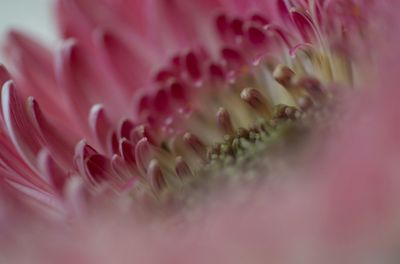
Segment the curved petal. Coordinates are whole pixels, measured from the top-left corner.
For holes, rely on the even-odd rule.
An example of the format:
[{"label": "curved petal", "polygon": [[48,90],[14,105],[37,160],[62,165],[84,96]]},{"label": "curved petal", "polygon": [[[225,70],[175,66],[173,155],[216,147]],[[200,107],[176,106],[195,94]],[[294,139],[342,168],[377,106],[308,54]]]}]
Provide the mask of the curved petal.
[{"label": "curved petal", "polygon": [[81,140],[76,146],[75,148],[74,161],[76,167],[78,171],[81,175],[85,175],[86,174],[85,165],[85,159],[91,155],[97,154],[96,150],[87,144],[85,140]]},{"label": "curved petal", "polygon": [[16,151],[14,146],[10,140],[2,131],[0,134],[0,169],[2,172],[0,178],[7,178],[8,180],[25,187],[34,189],[40,191],[50,192],[51,191],[50,187],[46,178],[41,178],[39,173],[37,174],[30,168]]},{"label": "curved petal", "polygon": [[148,59],[144,54],[144,51],[140,49],[134,49],[136,45],[127,45],[123,40],[108,32],[97,30],[95,40],[99,48],[101,54],[108,68],[118,81],[123,88],[126,95],[131,96],[135,91],[143,86],[149,79],[151,72],[151,66]]},{"label": "curved petal", "polygon": [[13,81],[9,81],[4,84],[2,92],[2,106],[5,122],[9,135],[20,154],[32,168],[36,168],[36,158],[43,144],[43,139],[38,134],[27,114],[25,107],[18,96]]},{"label": "curved petal", "polygon": [[63,195],[64,189],[66,182],[69,177],[68,176],[58,165],[51,157],[48,151],[47,150],[43,150],[39,153],[38,160],[38,165],[41,172],[44,176],[48,178],[52,185],[55,189],[60,195]]},{"label": "curved petal", "polygon": [[[65,37],[76,37],[84,42],[88,42],[88,37],[94,28],[100,27],[116,33],[122,38],[134,40],[130,44],[137,46],[137,42],[141,42],[140,46],[144,48],[149,47],[159,55],[167,56],[172,54],[165,54],[166,51],[177,51],[181,48],[188,47],[195,44],[198,39],[211,41],[211,32],[207,26],[203,25],[209,21],[209,16],[222,5],[219,0],[196,1],[176,0],[150,0],[146,1],[134,0],[119,0],[111,1],[101,0],[97,1],[83,0],[59,0],[57,6],[60,27]],[[160,25],[164,27],[160,32]]]},{"label": "curved petal", "polygon": [[71,137],[71,134],[66,131],[62,132],[56,128],[53,124],[49,122],[43,114],[38,104],[34,98],[30,97],[28,100],[28,112],[29,110],[33,122],[43,138],[47,146],[58,162],[62,164],[64,168],[69,169],[72,167],[72,159],[74,151],[74,146],[76,138]]},{"label": "curved petal", "polygon": [[112,128],[111,123],[108,117],[105,112],[105,110],[103,106],[99,104],[95,104],[91,109],[89,116],[89,124],[92,133],[96,139],[97,142],[105,152],[108,148],[107,144],[107,141],[111,132]]},{"label": "curved petal", "polygon": [[[110,109],[110,113],[111,117],[117,119],[123,112],[127,111],[128,101],[122,94],[114,91],[115,84],[110,80],[107,71],[106,73],[94,56],[90,56],[83,47],[78,45],[74,40],[70,40],[64,43],[56,64],[56,71],[59,84],[65,93],[72,108],[82,124],[86,124],[89,113],[92,106],[99,103],[103,104]],[[88,126],[85,126],[86,132],[89,135]]]},{"label": "curved petal", "polygon": [[49,110],[51,118],[61,126],[66,123],[71,123],[71,114],[68,110],[65,100],[59,96],[59,90],[56,82],[53,61],[53,57],[50,51],[45,47],[28,36],[16,31],[11,31],[7,36],[4,48],[6,57],[9,61],[11,73],[17,84],[22,96],[34,96],[42,106]]},{"label": "curved petal", "polygon": [[91,45],[91,33],[93,29],[93,23],[81,10],[78,5],[76,0],[60,0],[56,2],[56,8],[57,18],[61,34],[64,38],[68,38],[72,37],[79,38],[80,41],[86,45]]}]

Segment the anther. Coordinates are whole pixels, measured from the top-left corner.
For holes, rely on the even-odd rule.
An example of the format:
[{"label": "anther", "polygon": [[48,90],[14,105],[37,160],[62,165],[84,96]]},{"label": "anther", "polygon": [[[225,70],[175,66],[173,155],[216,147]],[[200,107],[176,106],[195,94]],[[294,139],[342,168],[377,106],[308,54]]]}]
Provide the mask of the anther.
[{"label": "anther", "polygon": [[243,100],[253,108],[257,113],[266,118],[271,118],[271,112],[269,106],[268,100],[257,90],[253,88],[247,88],[243,89],[240,95],[241,99]]},{"label": "anther", "polygon": [[274,118],[277,119],[296,119],[298,116],[298,110],[294,107],[289,106],[281,104],[274,106]]},{"label": "anther", "polygon": [[290,68],[284,65],[281,64],[276,66],[273,72],[273,76],[275,80],[285,87],[289,87],[291,83],[292,79],[295,74]]},{"label": "anther", "polygon": [[234,133],[234,128],[232,124],[229,112],[225,109],[224,108],[220,108],[217,113],[217,123],[222,132],[229,135],[233,135]]},{"label": "anther", "polygon": [[193,174],[190,168],[186,162],[185,162],[181,156],[177,156],[175,160],[175,170],[176,174],[179,178],[183,179],[190,176],[193,176]]},{"label": "anther", "polygon": [[236,137],[241,138],[243,138],[248,139],[249,135],[248,131],[247,130],[243,128],[238,128],[240,129],[237,129],[236,133]]},{"label": "anther", "polygon": [[314,100],[319,101],[325,96],[323,90],[322,90],[320,81],[315,78],[311,77],[304,77],[297,82],[297,86],[301,87],[302,88],[309,93]]},{"label": "anther", "polygon": [[163,189],[166,185],[166,181],[163,173],[161,169],[157,160],[153,159],[152,161],[151,159],[148,169],[148,177],[151,185],[155,190],[159,191]]},{"label": "anther", "polygon": [[310,109],[313,105],[313,103],[311,99],[307,96],[301,96],[297,101],[297,103],[299,106],[303,111],[306,110]]},{"label": "anther", "polygon": [[197,156],[201,158],[202,161],[206,161],[207,159],[207,151],[206,147],[200,139],[194,135],[190,133],[185,133],[183,137],[183,139],[185,143]]}]

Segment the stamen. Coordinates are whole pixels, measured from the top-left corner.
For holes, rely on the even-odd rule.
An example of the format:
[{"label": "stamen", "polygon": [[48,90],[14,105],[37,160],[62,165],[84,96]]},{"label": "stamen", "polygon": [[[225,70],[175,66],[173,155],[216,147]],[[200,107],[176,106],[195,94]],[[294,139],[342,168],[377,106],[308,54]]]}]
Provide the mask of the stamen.
[{"label": "stamen", "polygon": [[274,108],[274,118],[277,119],[289,119],[294,120],[300,117],[300,112],[294,107],[289,106],[281,104],[280,105],[276,105]]},{"label": "stamen", "polygon": [[267,99],[257,90],[253,88],[247,88],[243,89],[240,95],[241,99],[243,100],[251,106],[257,113],[266,118],[269,119],[271,118],[271,111],[269,107],[269,103]]},{"label": "stamen", "polygon": [[313,103],[311,99],[307,96],[301,96],[297,101],[298,104],[300,108],[304,111],[310,109],[313,105]]},{"label": "stamen", "polygon": [[[132,175],[141,177],[139,188],[156,193],[161,190],[171,189],[171,193],[181,190],[181,186],[189,181],[204,179],[205,174],[228,170],[240,164],[249,164],[252,160],[275,151],[275,147],[281,148],[281,139],[285,140],[298,131],[312,124],[318,115],[324,116],[326,99],[334,96],[324,85],[329,81],[338,81],[337,76],[324,73],[334,71],[338,67],[341,56],[336,57],[335,50],[325,54],[325,50],[318,41],[311,14],[299,8],[290,0],[277,0],[279,13],[287,23],[280,25],[273,24],[269,19],[257,14],[250,17],[233,18],[222,14],[215,19],[216,29],[222,43],[218,60],[203,50],[190,50],[184,54],[176,54],[166,67],[159,71],[155,77],[157,88],[148,94],[138,97],[137,108],[138,119],[135,123],[125,120],[107,141],[110,149],[115,153],[111,162],[111,168],[118,173],[118,183],[125,183]],[[89,175],[97,180],[108,177],[108,168],[101,163],[101,159],[95,157],[88,161]],[[298,31],[293,34],[292,29]]]},{"label": "stamen", "polygon": [[273,76],[275,80],[285,87],[289,87],[291,83],[292,79],[295,74],[290,68],[285,65],[279,64],[275,69],[273,72]]},{"label": "stamen", "polygon": [[315,102],[321,101],[325,96],[325,95],[321,87],[321,85],[320,81],[315,78],[311,77],[304,77],[297,82],[297,86],[303,88],[312,98]]},{"label": "stamen", "polygon": [[234,134],[234,129],[231,120],[229,112],[225,109],[224,108],[220,108],[217,113],[217,123],[222,132],[228,135],[230,135]]}]

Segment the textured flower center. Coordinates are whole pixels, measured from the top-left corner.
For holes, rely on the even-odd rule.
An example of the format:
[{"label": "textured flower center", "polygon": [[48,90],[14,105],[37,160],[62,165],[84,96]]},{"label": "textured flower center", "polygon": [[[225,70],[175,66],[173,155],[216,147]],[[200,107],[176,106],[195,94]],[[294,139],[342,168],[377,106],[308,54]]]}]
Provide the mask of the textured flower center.
[{"label": "textured flower center", "polygon": [[222,14],[215,19],[216,31],[219,37],[218,44],[221,48],[219,54],[199,48],[177,55],[155,75],[155,90],[140,96],[137,102],[137,122],[126,120],[120,126],[119,136],[115,133],[112,146],[113,158],[109,161],[101,156],[92,155],[86,166],[95,182],[110,178],[108,174],[112,174],[113,185],[137,197],[147,194],[160,200],[164,197],[176,197],[202,182],[209,182],[225,175],[233,178],[264,166],[269,158],[284,141],[284,149],[296,148],[292,140],[305,141],[304,132],[310,131],[320,120],[326,120],[334,106],[337,85],[351,86],[354,81],[353,69],[355,64],[338,43],[346,46],[346,36],[343,24],[336,21],[323,22],[317,11],[285,5],[281,15],[284,23],[276,24],[259,14],[244,18],[232,17]]}]

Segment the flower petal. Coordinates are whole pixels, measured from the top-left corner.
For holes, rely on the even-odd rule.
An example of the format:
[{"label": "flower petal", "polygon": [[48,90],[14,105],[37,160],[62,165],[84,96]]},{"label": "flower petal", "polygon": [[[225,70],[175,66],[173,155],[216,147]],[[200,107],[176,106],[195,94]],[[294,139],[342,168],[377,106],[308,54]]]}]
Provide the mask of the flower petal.
[{"label": "flower petal", "polygon": [[5,54],[9,61],[12,76],[15,81],[22,96],[34,96],[42,106],[49,110],[49,117],[60,126],[62,126],[69,122],[69,129],[75,125],[71,118],[71,113],[68,111],[66,101],[58,95],[60,91],[57,86],[53,64],[53,57],[48,49],[28,36],[16,31],[11,31],[7,37],[5,45]]},{"label": "flower petal", "polygon": [[38,104],[34,98],[30,97],[28,100],[28,112],[29,110],[33,122],[37,128],[44,140],[46,145],[57,160],[59,162],[66,168],[70,168],[72,165],[72,159],[74,151],[74,140],[78,139],[71,138],[71,134],[69,133],[62,132],[56,128],[53,124],[49,122],[43,114]]},{"label": "flower petal", "polygon": [[103,106],[99,104],[95,104],[91,109],[89,116],[89,125],[93,134],[95,137],[97,142],[105,152],[108,148],[107,143],[108,138],[110,133],[111,133],[111,123],[106,114]]},{"label": "flower petal", "polygon": [[97,154],[96,150],[87,144],[85,140],[81,140],[76,146],[75,148],[74,161],[76,168],[81,175],[85,175],[86,174],[85,165],[85,160],[91,155]]},{"label": "flower petal", "polygon": [[149,56],[144,55],[146,52],[138,47],[135,49],[136,45],[128,45],[121,39],[109,32],[100,31],[97,31],[95,40],[99,47],[102,56],[111,73],[113,73],[116,79],[124,89],[123,90],[126,95],[131,96],[138,89],[142,87],[149,78],[151,71],[149,60]]},{"label": "flower petal", "polygon": [[11,80],[4,84],[2,92],[2,106],[5,122],[9,135],[20,154],[32,168],[36,168],[36,158],[43,144],[43,139],[40,137],[28,116],[25,108],[18,95],[14,84]]},{"label": "flower petal", "polygon": [[[127,108],[128,102],[128,98],[124,98],[122,94],[116,92],[112,89],[116,85],[108,78],[109,76],[100,63],[94,58],[89,56],[85,49],[77,44],[75,40],[68,40],[63,46],[56,65],[57,78],[61,87],[66,94],[71,108],[74,109],[76,115],[80,120],[82,125],[87,123],[87,117],[93,104],[94,105],[100,103],[109,108],[111,118],[118,118]],[[85,129],[88,135],[88,125]]]},{"label": "flower petal", "polygon": [[58,165],[52,158],[47,150],[43,149],[39,154],[38,159],[38,163],[39,169],[44,176],[47,177],[57,192],[61,195],[63,195],[66,182],[69,177],[68,176]]}]

